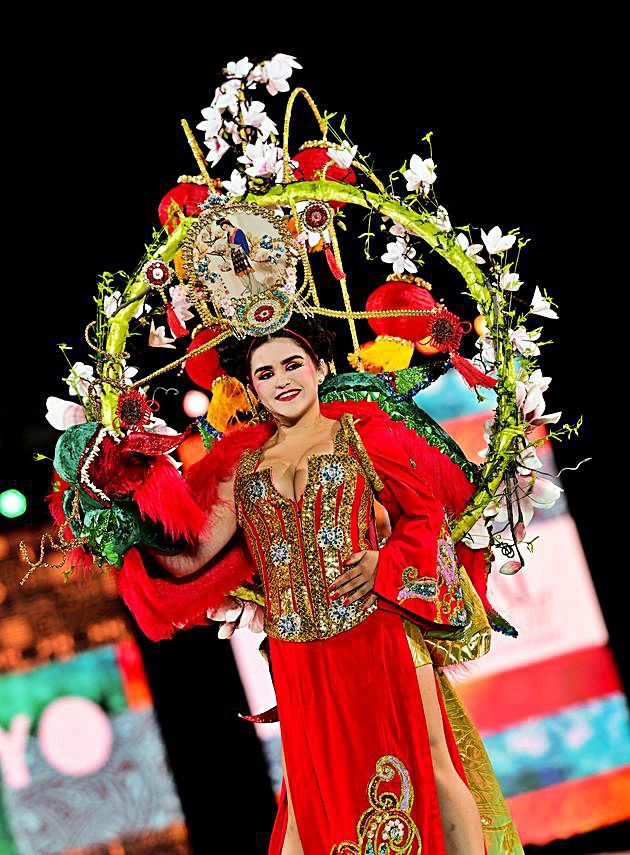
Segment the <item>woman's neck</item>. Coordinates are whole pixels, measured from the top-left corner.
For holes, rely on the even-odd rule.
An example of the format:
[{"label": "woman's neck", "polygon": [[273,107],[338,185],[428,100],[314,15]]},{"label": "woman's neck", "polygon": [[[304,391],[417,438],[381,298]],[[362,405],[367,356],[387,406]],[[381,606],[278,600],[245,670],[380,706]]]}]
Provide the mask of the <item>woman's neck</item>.
[{"label": "woman's neck", "polygon": [[277,429],[277,439],[275,444],[299,439],[307,434],[317,432],[322,426],[325,421],[330,421],[320,412],[319,401],[316,401],[312,407],[305,411],[300,418],[292,422],[287,421],[282,422],[275,418]]}]

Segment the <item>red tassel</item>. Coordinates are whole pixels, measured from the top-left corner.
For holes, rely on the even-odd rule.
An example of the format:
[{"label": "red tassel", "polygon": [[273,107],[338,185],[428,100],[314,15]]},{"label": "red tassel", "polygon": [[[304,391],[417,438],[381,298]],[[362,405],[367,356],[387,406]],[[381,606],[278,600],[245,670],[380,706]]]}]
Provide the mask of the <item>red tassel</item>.
[{"label": "red tassel", "polygon": [[456,353],[451,355],[451,361],[453,365],[459,372],[467,384],[472,388],[478,385],[488,388],[492,388],[497,384],[497,379],[481,372],[467,359]]},{"label": "red tassel", "polygon": [[167,301],[166,306],[168,323],[172,334],[176,339],[187,335],[189,331],[182,324],[177,316],[171,303]]},{"label": "red tassel", "polygon": [[331,247],[329,243],[325,243],[324,246],[325,253],[329,267],[334,277],[339,280],[345,278],[345,273],[338,264]]}]

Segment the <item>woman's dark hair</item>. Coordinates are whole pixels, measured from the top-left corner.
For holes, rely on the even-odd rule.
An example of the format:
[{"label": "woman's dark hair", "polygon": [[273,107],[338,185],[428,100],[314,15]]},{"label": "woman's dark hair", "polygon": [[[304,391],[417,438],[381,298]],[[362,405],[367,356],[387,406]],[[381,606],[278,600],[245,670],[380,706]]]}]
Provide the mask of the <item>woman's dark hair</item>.
[{"label": "woman's dark hair", "polygon": [[217,345],[216,350],[221,367],[230,375],[237,378],[244,384],[249,380],[249,366],[246,362],[250,345],[253,344],[249,357],[254,353],[257,347],[268,341],[282,337],[293,337],[303,350],[307,350],[303,342],[296,336],[291,336],[291,329],[307,340],[317,355],[328,362],[333,358],[333,347],[335,339],[335,333],[325,325],[320,318],[304,316],[297,312],[292,315],[287,323],[288,328],[282,328],[272,333],[254,337],[248,336],[244,339],[231,337]]}]

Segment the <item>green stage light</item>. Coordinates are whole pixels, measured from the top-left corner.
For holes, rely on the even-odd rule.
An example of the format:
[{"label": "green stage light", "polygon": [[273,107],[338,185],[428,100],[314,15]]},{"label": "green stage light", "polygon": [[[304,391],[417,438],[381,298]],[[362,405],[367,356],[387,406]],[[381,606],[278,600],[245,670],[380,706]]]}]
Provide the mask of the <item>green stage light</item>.
[{"label": "green stage light", "polygon": [[10,489],[0,493],[0,514],[8,518],[15,518],[22,515],[25,511],[27,506],[27,502],[25,497],[22,493],[15,489]]}]

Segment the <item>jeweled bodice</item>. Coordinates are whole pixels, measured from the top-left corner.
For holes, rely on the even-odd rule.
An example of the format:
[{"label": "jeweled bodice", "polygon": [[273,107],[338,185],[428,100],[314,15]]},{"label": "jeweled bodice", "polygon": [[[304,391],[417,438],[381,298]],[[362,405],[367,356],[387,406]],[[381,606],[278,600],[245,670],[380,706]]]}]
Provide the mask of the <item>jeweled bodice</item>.
[{"label": "jeweled bodice", "polygon": [[298,501],[283,496],[274,486],[271,469],[258,469],[263,450],[255,449],[244,453],[236,470],[234,486],[237,520],[243,530],[265,591],[265,630],[270,636],[293,641],[306,641],[327,638],[355,626],[367,617],[376,607],[361,611],[362,601],[344,606],[340,599],[331,599],[330,585],[346,568],[341,563],[355,551],[378,548],[374,517],[374,487],[380,488],[380,481],[366,454],[350,413],[343,413],[334,441],[334,452],[326,454],[310,454],[307,459],[307,481],[303,495]]}]

